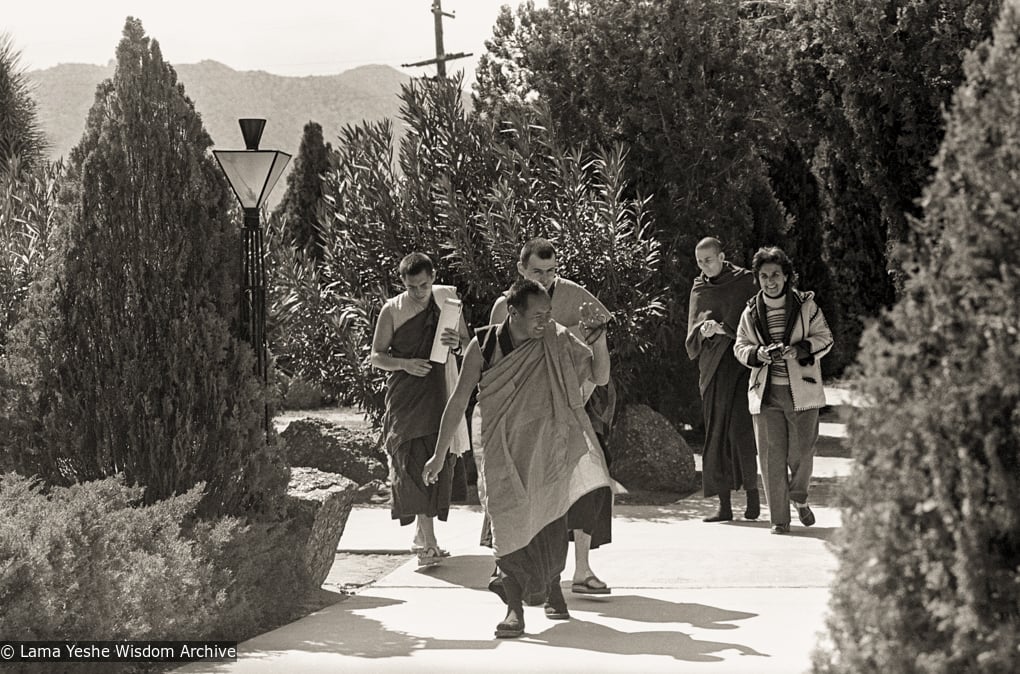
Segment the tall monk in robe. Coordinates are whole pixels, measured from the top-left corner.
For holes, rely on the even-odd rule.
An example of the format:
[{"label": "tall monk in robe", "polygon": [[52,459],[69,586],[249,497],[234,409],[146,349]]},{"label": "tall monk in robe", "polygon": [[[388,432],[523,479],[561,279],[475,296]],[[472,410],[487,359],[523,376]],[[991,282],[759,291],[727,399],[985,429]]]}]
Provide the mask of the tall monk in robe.
[{"label": "tall monk in robe", "polygon": [[[582,306],[591,307],[609,320],[613,317],[603,304],[585,288],[574,282],[558,275],[556,252],[551,242],[543,238],[532,238],[522,248],[517,266],[520,277],[535,281],[545,289],[551,298],[552,319],[569,330],[574,336],[588,343],[592,343],[599,334],[589,334],[580,327]],[[590,550],[611,542],[613,499],[613,492],[608,487],[587,494],[575,503],[568,513],[568,536],[574,543],[574,569],[571,588],[573,593],[602,595],[611,593],[609,586],[596,576],[590,565]],[[583,385],[583,393],[586,399],[585,408],[604,454],[607,465],[611,463],[608,440],[616,404],[616,393],[611,380],[607,385],[597,387],[589,382]],[[496,300],[490,313],[489,324],[500,324],[508,315],[505,293]],[[487,530],[483,529],[483,544],[489,544]]]},{"label": "tall monk in robe", "polygon": [[[607,486],[611,479],[585,408],[581,387],[585,380],[603,386],[609,379],[609,355],[603,334],[590,347],[551,320],[551,304],[545,289],[527,278],[516,282],[507,296],[508,317],[503,323],[479,329],[467,348],[457,387],[444,412],[434,454],[425,467],[423,478],[428,484],[439,481],[447,463],[448,451],[473,389],[478,386],[478,405],[481,416],[482,446],[478,456],[480,499],[491,522],[492,538],[499,576],[489,585],[507,605],[506,617],[496,626],[496,638],[521,636],[524,631],[523,604],[536,605],[545,602],[545,615],[552,619],[570,619],[558,579],[566,565],[566,513],[582,495]],[[590,329],[602,324],[604,316],[586,306],[580,324]]]},{"label": "tall monk in robe", "polygon": [[[375,328],[371,360],[373,366],[390,372],[386,386],[382,444],[389,457],[391,490],[391,516],[403,525],[417,523],[412,549],[417,553],[419,566],[431,566],[449,554],[439,546],[434,529],[434,517],[446,521],[449,512],[455,456],[451,457],[435,484],[426,484],[422,479],[422,468],[432,455],[444,407],[456,381],[457,373],[455,358],[448,356],[445,365],[431,362],[429,358],[435,337],[442,303],[448,298],[457,298],[456,288],[434,284],[435,273],[432,261],[423,253],[411,253],[400,262],[399,271],[405,291],[387,301],[382,308]],[[471,337],[462,318],[458,329],[448,327],[440,337],[441,343],[455,351]],[[468,448],[466,423],[455,429],[454,455],[460,454]]]},{"label": "tall monk in robe", "polygon": [[695,251],[697,264],[702,273],[695,279],[690,295],[686,347],[689,357],[698,361],[700,390],[703,401],[703,415],[706,435],[703,453],[703,489],[705,497],[718,496],[720,505],[716,514],[705,518],[706,522],[729,521],[733,519],[730,491],[742,489],[746,491],[745,519],[754,520],[760,515],[760,498],[757,483],[756,447],[752,421],[748,412],[747,395],[749,372],[734,356],[733,349],[740,317],[747,302],[757,291],[752,272],[727,262],[720,240],[707,236],[697,244]]}]

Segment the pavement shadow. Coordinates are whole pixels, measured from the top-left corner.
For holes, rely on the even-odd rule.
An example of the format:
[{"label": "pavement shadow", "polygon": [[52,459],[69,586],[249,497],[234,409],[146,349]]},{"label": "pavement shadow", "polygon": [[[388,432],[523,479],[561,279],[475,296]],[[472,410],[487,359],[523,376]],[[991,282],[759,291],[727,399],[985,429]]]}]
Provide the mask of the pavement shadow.
[{"label": "pavement shadow", "polygon": [[831,543],[834,533],[840,528],[836,527],[823,527],[813,526],[809,528],[800,527],[793,525],[788,535],[792,537],[811,538],[821,540],[827,543]]},{"label": "pavement shadow", "polygon": [[668,524],[681,520],[700,520],[718,512],[718,500],[714,498],[706,499],[697,495],[668,505],[646,506],[641,508],[640,515],[632,516],[625,511],[615,510],[613,517],[614,522],[637,521]]},{"label": "pavement shadow", "polygon": [[699,640],[679,630],[662,630],[635,632],[626,632],[596,623],[580,620],[576,616],[569,621],[561,623],[536,635],[526,635],[527,640],[555,647],[581,649],[591,652],[625,655],[659,655],[690,662],[717,662],[725,660],[719,653],[734,650],[743,655],[765,657],[771,657],[745,645],[727,642]]},{"label": "pavement shadow", "polygon": [[[358,616],[356,612],[395,606],[405,602],[395,600],[359,595],[353,595],[342,601],[307,617],[292,625],[300,625],[301,639],[294,639],[293,627],[267,633],[247,644],[239,654],[239,661],[257,661],[274,659],[288,653],[342,653],[347,655],[370,658],[380,658],[407,654],[420,646],[420,640],[407,635],[382,629],[379,622],[368,617]],[[237,663],[229,662],[219,663],[203,662],[184,666],[174,671],[211,673],[235,671]],[[337,630],[338,613],[349,613],[355,617],[342,618],[343,632]]]},{"label": "pavement shadow", "polygon": [[[795,522],[791,524],[790,532],[784,535],[791,537],[812,538],[824,541],[830,542],[834,534],[839,528],[837,527],[831,527],[813,526],[809,528],[798,525]],[[719,524],[720,526],[741,527],[765,529],[771,529],[770,522],[766,519],[756,521],[736,520]]]},{"label": "pavement shadow", "polygon": [[488,591],[487,585],[495,566],[495,558],[491,555],[455,555],[443,560],[441,564],[434,566],[415,569],[415,573],[423,575],[457,586],[472,589]]},{"label": "pavement shadow", "polygon": [[757,617],[756,613],[726,609],[700,604],[672,602],[635,594],[617,594],[598,596],[592,598],[570,594],[568,598],[568,604],[571,609],[606,617],[644,623],[683,623],[702,629],[732,630],[740,627],[731,622]]},{"label": "pavement shadow", "polygon": [[[269,633],[248,644],[241,656],[241,660],[253,662],[274,660],[286,654],[305,653],[327,653],[367,659],[407,657],[423,649],[484,651],[499,648],[501,641],[493,638],[453,640],[418,636],[387,628],[375,618],[361,614],[402,604],[401,600],[362,595],[354,595],[300,621],[300,639],[295,640],[293,630]],[[681,631],[664,629],[649,631],[627,632],[577,618],[582,609],[577,606],[573,619],[540,631],[544,620],[534,613],[541,608],[526,608],[526,620],[539,622],[527,631],[521,640],[558,648],[574,648],[603,653],[645,655],[661,655],[692,662],[713,662],[725,659],[718,653],[734,650],[744,655],[770,657],[742,644],[697,639]],[[717,629],[735,628],[724,621],[745,619],[757,615],[696,604],[678,604],[637,596],[620,595],[599,609],[599,615],[647,623],[685,623],[704,628]],[[203,662],[185,666],[178,672],[223,672],[236,670],[236,663]]]},{"label": "pavement shadow", "polygon": [[[740,628],[733,622],[755,618],[759,614],[693,603],[679,603],[633,594],[615,594],[605,597],[585,597],[567,593],[568,604],[573,612],[573,619],[536,633],[527,633],[523,639],[555,647],[578,648],[598,652],[621,654],[664,655],[675,659],[696,662],[720,661],[725,658],[713,654],[732,649],[745,655],[769,657],[752,648],[738,643],[698,640],[681,631],[668,629],[628,632],[580,619],[581,614],[589,613],[612,619],[629,621],[639,625],[687,624],[696,629],[731,630]],[[451,584],[488,592],[486,585],[495,562],[491,556],[469,555],[450,559],[424,572]],[[492,648],[496,642],[466,641],[462,642],[427,639],[422,642],[425,648]],[[541,608],[527,608],[526,621],[533,614]]]},{"label": "pavement shadow", "polygon": [[[733,651],[752,656],[769,656],[742,644],[698,639],[682,631],[664,626],[689,625],[696,629],[729,630],[738,628],[733,622],[754,618],[757,614],[692,603],[678,603],[632,594],[612,596],[612,601],[602,601],[568,595],[573,614],[573,620],[552,625],[541,617],[541,608],[526,608],[526,619],[533,624],[522,640],[558,648],[575,648],[602,653],[660,655],[691,662],[723,661],[722,651]],[[273,660],[289,653],[332,654],[368,659],[407,657],[422,649],[486,651],[496,649],[501,642],[495,639],[444,639],[412,634],[388,627],[373,614],[377,611],[406,604],[404,600],[361,594],[356,594],[306,617],[293,625],[262,635],[246,645],[241,659],[254,663]],[[492,564],[492,557],[474,555],[464,559],[454,568],[435,567],[428,571],[454,585],[463,585],[465,569],[486,578]],[[582,619],[585,614],[632,622],[639,628],[631,633]],[[224,672],[236,669],[235,663],[206,663],[182,667],[183,672]],[[662,625],[661,629],[641,631],[641,625]],[[473,582],[465,587],[487,591]]]},{"label": "pavement shadow", "polygon": [[[294,639],[294,630],[267,633],[246,646],[238,660],[255,662],[275,659],[285,654],[304,653],[323,653],[370,659],[406,657],[421,649],[456,649],[484,650],[496,648],[499,642],[495,639],[477,640],[445,640],[418,636],[387,628],[378,620],[360,613],[401,605],[405,601],[364,595],[354,595],[345,600],[307,617],[294,625],[300,625],[300,639]],[[182,672],[217,672],[236,671],[236,663],[203,663],[181,667]],[[336,629],[342,623],[343,631]],[[348,614],[341,617],[338,613]]]}]

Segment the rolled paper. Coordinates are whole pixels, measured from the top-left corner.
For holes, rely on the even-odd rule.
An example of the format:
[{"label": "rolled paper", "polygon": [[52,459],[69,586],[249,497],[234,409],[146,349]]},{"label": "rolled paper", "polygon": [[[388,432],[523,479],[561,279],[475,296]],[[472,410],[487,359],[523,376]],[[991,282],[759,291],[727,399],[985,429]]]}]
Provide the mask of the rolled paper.
[{"label": "rolled paper", "polygon": [[462,303],[459,299],[449,298],[444,300],[437,326],[429,360],[436,363],[446,364],[449,354],[449,348],[441,343],[441,337],[446,328],[458,330],[462,308]]}]

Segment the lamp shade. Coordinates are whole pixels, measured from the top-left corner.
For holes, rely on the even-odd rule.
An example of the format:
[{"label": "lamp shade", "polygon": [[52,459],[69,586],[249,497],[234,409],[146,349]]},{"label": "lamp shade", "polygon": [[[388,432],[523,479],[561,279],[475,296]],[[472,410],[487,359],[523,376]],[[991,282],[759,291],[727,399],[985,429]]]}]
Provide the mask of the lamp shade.
[{"label": "lamp shade", "polygon": [[291,155],[282,151],[268,150],[214,150],[213,153],[243,208],[248,209],[261,207],[283,172]]}]

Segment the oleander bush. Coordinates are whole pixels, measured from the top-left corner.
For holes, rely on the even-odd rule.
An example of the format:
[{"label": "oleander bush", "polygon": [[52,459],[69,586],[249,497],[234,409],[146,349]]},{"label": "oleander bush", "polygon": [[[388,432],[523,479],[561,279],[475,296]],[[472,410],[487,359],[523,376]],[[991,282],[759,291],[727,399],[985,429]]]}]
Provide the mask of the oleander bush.
[{"label": "oleander bush", "polygon": [[0,32],[0,121],[0,177],[6,172],[11,162],[17,161],[29,168],[34,168],[42,164],[47,145],[38,121],[37,106],[31,94],[31,84],[20,61],[21,55],[9,34]]},{"label": "oleander bush", "polygon": [[57,197],[64,171],[62,161],[33,169],[19,158],[10,159],[5,171],[0,172],[0,358],[6,353],[7,334],[22,317],[32,284],[43,275],[44,263],[54,247],[53,236],[57,215]]},{"label": "oleander bush", "polygon": [[659,285],[660,247],[650,234],[651,225],[645,200],[625,197],[626,150],[619,144],[604,148],[568,147],[557,137],[548,108],[524,106],[498,121],[464,112],[459,81],[415,82],[403,87],[401,113],[408,127],[399,147],[400,173],[394,169],[394,142],[390,123],[367,123],[342,130],[323,185],[327,217],[318,224],[323,256],[317,261],[288,239],[282,224],[275,227],[273,311],[278,329],[274,349],[280,362],[345,403],[358,405],[377,420],[383,411],[384,373],[369,366],[374,323],[385,299],[402,291],[397,273],[398,261],[410,251],[425,251],[437,265],[437,282],[457,286],[465,302],[467,323],[475,328],[486,324],[492,303],[517,277],[516,262],[522,243],[533,236],[547,236],[557,245],[562,273],[596,293],[615,315],[609,333],[614,375],[622,396],[640,395],[636,366],[652,351],[657,326],[664,316],[664,288]]},{"label": "oleander bush", "polygon": [[846,490],[847,503],[838,544],[840,561],[831,602],[831,648],[817,655],[815,671],[830,674],[897,672],[1005,674],[1020,671],[1020,302],[1020,202],[1017,197],[1020,156],[1020,0],[1007,0],[991,41],[981,45],[966,58],[966,81],[955,94],[933,181],[924,193],[924,219],[911,222],[910,248],[902,253],[908,276],[901,301],[865,334],[857,385],[871,406],[856,412],[849,426],[849,438],[856,466]]}]

